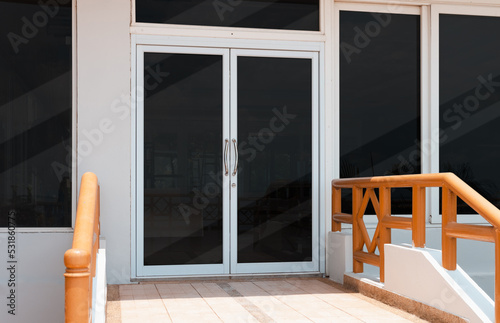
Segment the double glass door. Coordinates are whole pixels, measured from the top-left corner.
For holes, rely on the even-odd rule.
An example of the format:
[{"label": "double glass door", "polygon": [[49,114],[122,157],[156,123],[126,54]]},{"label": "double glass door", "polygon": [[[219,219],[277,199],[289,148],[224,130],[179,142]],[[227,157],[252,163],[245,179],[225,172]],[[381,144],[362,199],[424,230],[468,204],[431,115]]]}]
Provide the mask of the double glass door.
[{"label": "double glass door", "polygon": [[204,275],[319,271],[317,192],[317,155],[318,65],[316,52],[185,48],[162,46],[138,46],[137,65],[137,230],[137,276]]}]

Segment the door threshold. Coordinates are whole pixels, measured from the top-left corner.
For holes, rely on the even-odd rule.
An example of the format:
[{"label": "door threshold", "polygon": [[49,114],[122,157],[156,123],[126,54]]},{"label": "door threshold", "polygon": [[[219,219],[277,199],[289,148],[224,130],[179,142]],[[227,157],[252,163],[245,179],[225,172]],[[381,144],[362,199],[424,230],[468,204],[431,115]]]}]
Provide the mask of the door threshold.
[{"label": "door threshold", "polygon": [[157,276],[143,277],[131,278],[130,282],[146,282],[150,283],[154,282],[189,281],[211,281],[230,280],[239,281],[237,280],[245,281],[257,279],[270,279],[301,278],[324,278],[325,274],[318,272],[301,272],[297,273],[274,273],[252,274],[235,274],[213,275],[201,275],[181,276],[183,275],[175,276]]}]

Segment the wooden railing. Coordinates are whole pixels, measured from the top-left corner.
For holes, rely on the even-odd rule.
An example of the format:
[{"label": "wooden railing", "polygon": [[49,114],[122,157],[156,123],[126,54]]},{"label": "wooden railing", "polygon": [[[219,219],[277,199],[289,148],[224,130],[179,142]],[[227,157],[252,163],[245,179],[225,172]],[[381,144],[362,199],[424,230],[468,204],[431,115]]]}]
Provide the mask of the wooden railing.
[{"label": "wooden railing", "polygon": [[[332,181],[332,231],[341,231],[341,223],[352,224],[353,248],[353,272],[358,273],[363,272],[363,263],[380,267],[380,280],[384,282],[384,245],[391,242],[391,229],[412,230],[413,247],[425,247],[426,216],[425,211],[426,187],[442,187],[442,264],[445,269],[455,270],[457,263],[457,238],[495,243],[495,313],[496,321],[500,321],[500,210],[455,175],[451,173],[436,174],[406,175],[363,178],[340,179]],[[391,188],[412,188],[412,217],[392,216],[391,211]],[[457,196],[461,199],[485,219],[491,225],[474,225],[457,223]],[[369,201],[371,201],[378,220],[374,235],[370,240],[363,218]],[[341,188],[352,189],[352,214],[341,213]],[[377,256],[376,252],[377,247],[380,252]],[[378,189],[378,195],[374,189]]]},{"label": "wooden railing", "polygon": [[96,263],[96,255],[99,248],[99,238],[100,232],[99,221],[100,211],[99,188],[98,181],[96,175],[92,173],[85,173],[82,177],[78,202],[72,249],[67,250],[64,256],[64,262],[66,267],[65,278],[65,322],[78,323],[87,323],[92,321],[91,315],[92,311],[92,279],[95,275]]}]

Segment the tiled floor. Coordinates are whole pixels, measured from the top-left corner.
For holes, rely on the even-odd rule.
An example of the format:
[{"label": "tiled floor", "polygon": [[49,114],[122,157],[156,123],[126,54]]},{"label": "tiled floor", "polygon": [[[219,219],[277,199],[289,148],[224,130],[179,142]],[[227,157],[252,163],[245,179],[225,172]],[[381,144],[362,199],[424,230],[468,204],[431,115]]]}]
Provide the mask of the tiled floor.
[{"label": "tiled floor", "polygon": [[340,287],[326,279],[314,278],[295,278],[291,279],[229,280],[207,281],[191,281],[160,283],[144,283],[133,285],[120,285],[114,288],[115,300],[108,301],[108,310],[107,321],[111,323],[184,322],[349,322],[424,322],[414,316],[390,307],[359,294],[343,291]]}]

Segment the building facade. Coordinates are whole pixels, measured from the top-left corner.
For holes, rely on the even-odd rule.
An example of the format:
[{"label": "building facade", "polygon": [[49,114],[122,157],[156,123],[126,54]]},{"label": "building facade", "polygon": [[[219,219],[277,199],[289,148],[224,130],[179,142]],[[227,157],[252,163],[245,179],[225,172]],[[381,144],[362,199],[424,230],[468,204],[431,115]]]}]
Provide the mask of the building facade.
[{"label": "building facade", "polygon": [[[68,0],[28,1],[0,0],[1,30],[0,95],[1,134],[0,215],[2,247],[7,245],[10,219],[15,219],[20,309],[43,305],[34,301],[44,295],[59,302],[46,321],[55,321],[62,315],[63,253],[71,244],[79,179],[87,170],[97,174],[101,187],[101,234],[106,239],[108,278],[110,284],[176,277],[287,274],[328,274],[327,261],[332,257],[327,241],[331,210],[331,179],[344,177],[453,172],[496,205],[500,205],[500,171],[496,166],[500,156],[500,3],[495,0],[390,0],[300,0],[84,1]],[[460,250],[459,263],[486,285],[493,272],[492,246],[466,242]],[[429,246],[440,248],[439,191],[429,190],[427,206]],[[393,214],[411,213],[411,191],[400,189],[393,191]],[[459,204],[460,221],[470,223],[485,222],[471,210]],[[411,242],[403,232],[395,242]],[[8,272],[0,273],[1,281],[8,281]],[[346,195],[344,202],[348,213],[350,197]],[[0,259],[8,260],[7,246]]]}]

